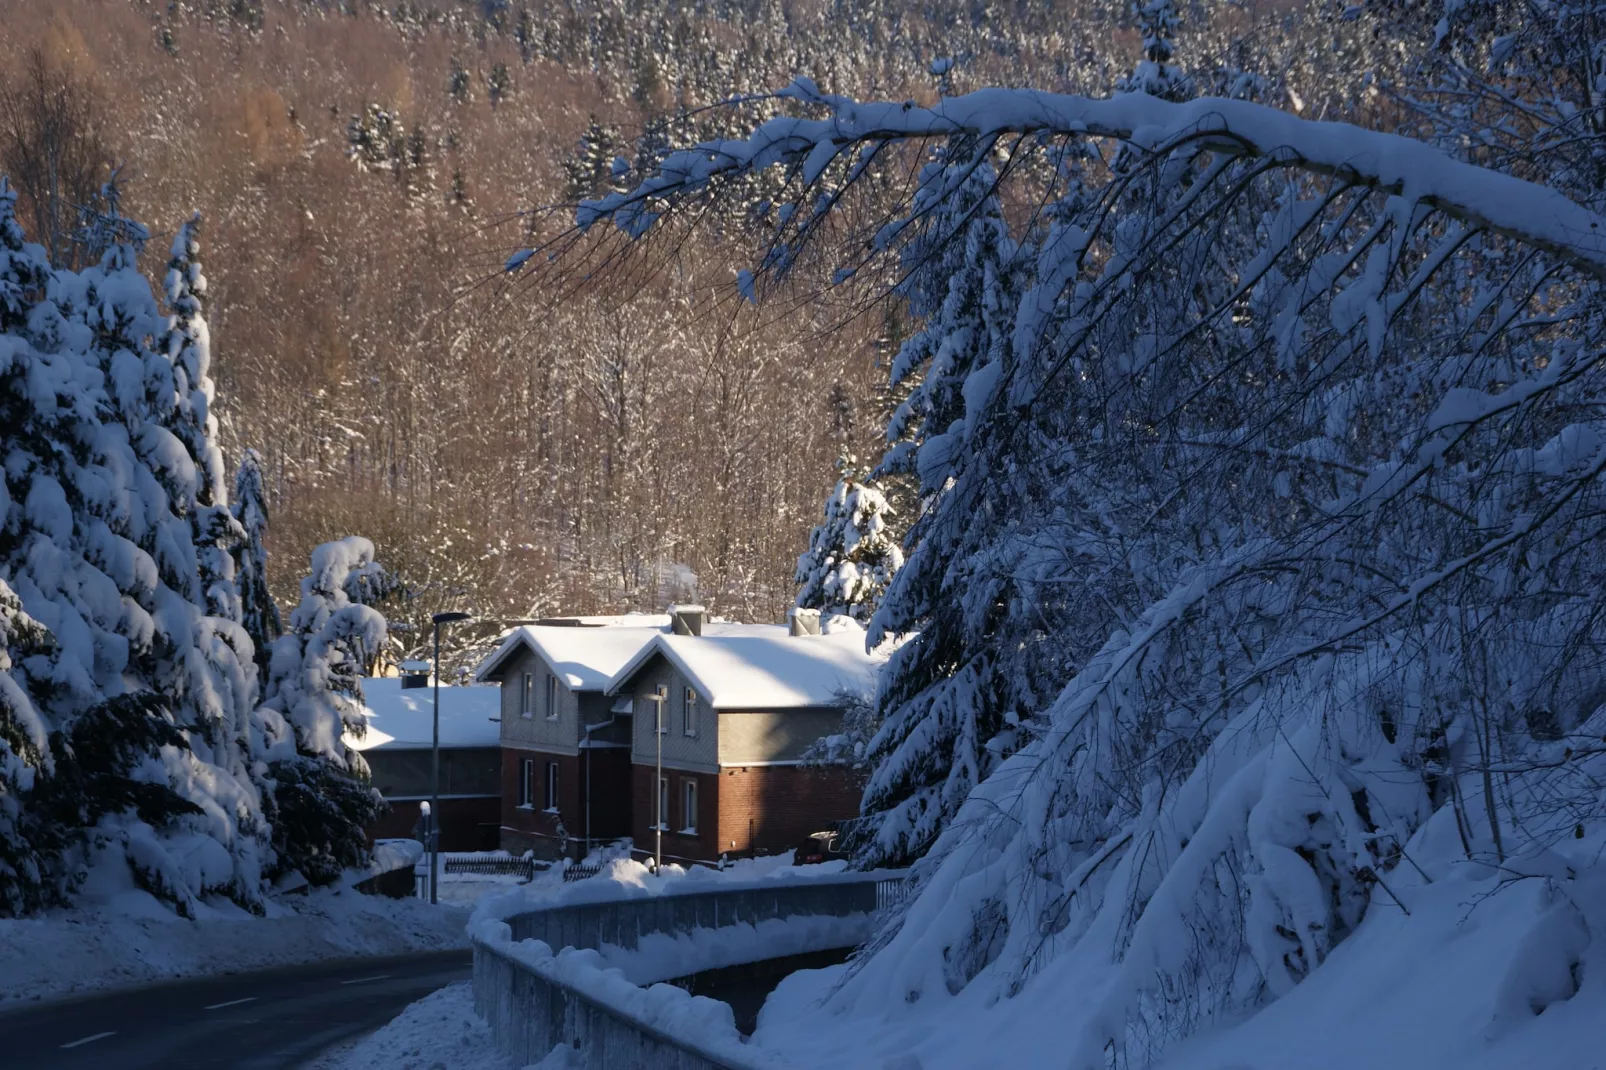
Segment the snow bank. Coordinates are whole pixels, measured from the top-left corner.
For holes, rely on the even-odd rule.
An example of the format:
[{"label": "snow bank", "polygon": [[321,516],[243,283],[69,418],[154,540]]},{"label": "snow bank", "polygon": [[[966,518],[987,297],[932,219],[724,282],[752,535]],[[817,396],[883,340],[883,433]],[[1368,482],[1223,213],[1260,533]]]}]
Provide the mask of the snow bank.
[{"label": "snow bank", "polygon": [[[460,982],[441,989],[410,1005],[401,1015],[375,1033],[326,1055],[309,1065],[305,1070],[362,1070],[443,1067],[453,1070],[515,1070],[507,1058],[498,1051],[487,1025],[474,1014],[471,983]],[[543,1070],[556,1070],[542,1063]]]},{"label": "snow bank", "polygon": [[[472,935],[481,922],[496,922],[522,912],[549,907],[677,894],[693,894],[704,891],[772,886],[774,882],[795,883],[840,880],[857,882],[878,874],[847,871],[846,861],[834,861],[810,866],[793,866],[791,853],[737,861],[720,870],[698,866],[688,869],[665,863],[656,876],[643,864],[631,859],[616,859],[606,862],[599,874],[589,879],[565,884],[556,868],[515,889],[480,900],[469,926]],[[885,871],[884,876],[902,878],[905,874],[900,871]]]},{"label": "snow bank", "polygon": [[[1606,869],[1559,881],[1536,871],[1527,877],[1468,866],[1433,882],[1393,886],[1409,916],[1379,891],[1362,925],[1293,991],[1245,1020],[1190,1038],[1172,1049],[1155,1065],[1161,1070],[1332,1070],[1580,1070],[1601,1065],[1601,1023],[1606,1021],[1606,947],[1587,936],[1606,925]],[[1052,964],[1016,998],[999,1000],[974,985],[951,1000],[922,1000],[901,1014],[884,1011],[870,1018],[824,1008],[848,967],[799,972],[783,980],[760,1013],[750,1049],[787,1051],[807,1065],[872,1070],[903,1064],[913,1070],[967,1070],[990,1065],[1061,1066],[1070,1036],[1082,1026],[1108,984],[1108,964],[1061,959]]]},{"label": "snow bank", "polygon": [[699,972],[768,959],[855,946],[864,943],[873,935],[872,916],[862,913],[846,916],[800,916],[712,928],[697,928],[685,933],[642,935],[633,951],[606,944],[598,951],[608,968],[617,969],[634,984],[642,985],[684,977]]},{"label": "snow bank", "polygon": [[83,909],[26,919],[0,919],[0,1002],[40,999],[138,985],[159,980],[258,969],[329,959],[467,947],[463,929],[467,912],[459,908],[429,906],[420,900],[395,900],[329,889],[268,901],[268,917],[258,919],[218,896],[202,902],[198,919],[186,922],[149,894],[127,887],[106,895],[86,887]]}]

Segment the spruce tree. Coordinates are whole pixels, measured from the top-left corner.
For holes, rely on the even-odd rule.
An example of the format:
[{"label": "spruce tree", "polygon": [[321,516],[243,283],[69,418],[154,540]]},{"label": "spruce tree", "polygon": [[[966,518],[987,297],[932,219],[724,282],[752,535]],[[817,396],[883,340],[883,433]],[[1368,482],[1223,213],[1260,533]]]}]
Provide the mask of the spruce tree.
[{"label": "spruce tree", "polygon": [[[5,362],[0,377],[0,451],[6,458],[0,545],[0,578],[16,594],[23,612],[47,631],[11,627],[9,675],[49,731],[49,745],[21,807],[49,848],[37,890],[43,899],[63,899],[91,865],[125,865],[139,884],[191,915],[198,897],[221,892],[250,907],[258,906],[266,838],[249,758],[255,686],[246,637],[233,620],[208,614],[192,525],[200,490],[197,465],[174,429],[182,426],[176,366],[161,343],[169,326],[136,262],[146,231],[118,212],[115,186],[106,188],[102,209],[87,215],[83,235],[99,261],[81,272],[50,269],[38,247],[21,243],[8,197],[0,196],[0,231],[5,231]],[[22,708],[13,695],[10,718]]]},{"label": "spruce tree", "polygon": [[361,679],[374,652],[382,648],[386,634],[385,616],[364,602],[386,591],[389,577],[374,559],[374,545],[364,538],[350,537],[318,546],[311,555],[311,572],[301,583],[301,601],[290,617],[289,630],[273,644],[265,714],[282,726],[281,744],[273,749],[271,810],[277,873],[299,872],[314,885],[332,883],[343,869],[363,864],[369,855],[363,830],[383,811],[383,801],[370,785],[366,762],[345,740],[348,735],[360,738],[365,733]]},{"label": "spruce tree", "polygon": [[211,360],[209,328],[204,317],[206,281],[198,259],[200,218],[198,214],[181,227],[173,243],[163,287],[169,312],[165,336],[165,351],[173,366],[174,407],[166,425],[184,445],[196,473],[191,487],[181,487],[174,500],[185,503],[192,492],[195,504],[190,515],[205,608],[211,616],[240,622],[241,610],[231,550],[245,537],[228,506],[223,457],[217,442],[217,421],[211,410],[216,392],[209,374]]},{"label": "spruce tree", "polygon": [[858,853],[869,864],[902,864],[920,856],[1001,755],[1019,704],[1015,686],[999,668],[999,645],[989,617],[950,612],[954,586],[1004,597],[996,578],[972,570],[967,544],[999,511],[992,496],[1009,493],[980,464],[960,465],[976,429],[974,421],[1010,358],[1010,342],[1029,258],[1012,238],[996,194],[997,177],[984,142],[954,141],[923,171],[913,210],[921,228],[902,254],[907,274],[903,292],[923,328],[904,342],[891,366],[891,390],[915,384],[888,423],[889,448],[877,474],[916,476],[922,506],[904,542],[911,551],[910,567],[897,572],[870,624],[871,643],[902,633],[912,637],[896,651],[875,710],[881,727],[869,745],[867,759],[874,768],[852,836]]},{"label": "spruce tree", "polygon": [[824,522],[812,529],[809,550],[799,557],[795,579],[800,586],[796,605],[820,610],[822,615],[845,614],[862,623],[869,620],[904,558],[889,523],[894,515],[880,488],[856,471],[853,458],[845,454],[838,462],[840,477],[825,503]]},{"label": "spruce tree", "polygon": [[235,479],[232,514],[241,531],[241,538],[233,544],[232,551],[240,609],[239,619],[252,643],[259,679],[265,690],[268,680],[268,669],[273,643],[284,633],[280,613],[268,587],[264,538],[269,522],[260,454],[249,448],[242,457]]}]

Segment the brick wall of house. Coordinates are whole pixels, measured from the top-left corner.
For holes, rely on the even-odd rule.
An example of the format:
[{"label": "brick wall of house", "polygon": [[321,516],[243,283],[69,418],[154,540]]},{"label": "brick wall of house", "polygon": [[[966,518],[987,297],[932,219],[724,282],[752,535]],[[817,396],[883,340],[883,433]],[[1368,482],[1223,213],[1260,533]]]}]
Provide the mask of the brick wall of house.
[{"label": "brick wall of house", "polygon": [[[503,746],[500,848],[516,854],[534,850],[537,857],[556,858],[561,852],[560,820],[570,842],[583,834],[583,812],[581,808],[581,777],[577,757],[507,746]],[[549,763],[556,763],[558,775],[558,815],[545,812],[545,785]],[[527,806],[520,804],[522,767],[525,760],[532,760],[535,764],[532,803]]]},{"label": "brick wall of house", "polygon": [[[718,822],[720,778],[718,774],[690,772],[665,767],[664,775],[669,781],[668,829],[664,832],[662,852],[666,861],[716,861],[721,853],[715,834]],[[632,834],[637,857],[651,857],[654,845],[653,821],[656,801],[653,765],[634,764],[632,768],[631,795],[633,807]],[[683,834],[686,818],[683,806],[683,783],[688,780],[697,782],[697,836]]]},{"label": "brick wall of house", "polygon": [[857,816],[863,785],[861,778],[843,767],[781,766],[727,767],[720,774],[718,824],[720,850],[733,856],[755,853],[775,853],[793,848],[809,833],[827,829],[833,822]]},{"label": "brick wall of house", "polygon": [[[585,800],[587,761],[584,751],[578,756],[504,746],[503,752],[500,848],[518,854],[533,850],[537,857],[552,858],[560,854],[559,818],[568,837],[568,854],[577,858],[583,853],[586,830]],[[591,791],[591,833],[593,840],[605,841],[631,835],[631,774],[626,748],[593,750],[590,761]],[[545,813],[545,779],[550,761],[558,764],[558,815]],[[520,806],[520,779],[523,760],[535,761],[534,805]]]},{"label": "brick wall of house", "polygon": [[[777,853],[793,848],[804,837],[857,814],[863,786],[861,779],[849,770],[834,767],[764,766],[724,768],[719,774],[692,773],[666,767],[664,774],[670,783],[668,825],[663,838],[664,859],[715,862],[723,854],[733,857]],[[635,764],[632,776],[632,796],[634,803],[633,838],[638,857],[650,856],[653,850],[654,766]],[[694,837],[679,834],[684,825],[682,781],[691,778],[698,783],[698,835]]]}]

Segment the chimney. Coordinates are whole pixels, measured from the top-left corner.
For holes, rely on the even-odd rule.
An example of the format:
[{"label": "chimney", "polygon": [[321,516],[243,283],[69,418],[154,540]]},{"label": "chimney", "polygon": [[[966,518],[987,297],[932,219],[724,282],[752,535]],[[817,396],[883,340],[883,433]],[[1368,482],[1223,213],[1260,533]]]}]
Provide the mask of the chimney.
[{"label": "chimney", "polygon": [[702,605],[673,605],[669,607],[673,634],[679,635],[702,636],[705,611]]},{"label": "chimney", "polygon": [[820,610],[794,607],[788,610],[787,615],[789,627],[789,634],[793,636],[820,635]]}]

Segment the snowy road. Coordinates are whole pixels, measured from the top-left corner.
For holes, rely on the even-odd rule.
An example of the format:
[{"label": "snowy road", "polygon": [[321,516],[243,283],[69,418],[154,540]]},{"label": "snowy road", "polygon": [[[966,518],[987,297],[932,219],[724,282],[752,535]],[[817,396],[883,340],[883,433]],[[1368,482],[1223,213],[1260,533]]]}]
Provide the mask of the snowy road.
[{"label": "snowy road", "polygon": [[33,1007],[0,1010],[0,1051],[7,1070],[293,1070],[331,1046],[381,1027],[412,1002],[434,990],[470,976],[471,953],[465,950],[332,962],[168,984]]}]

